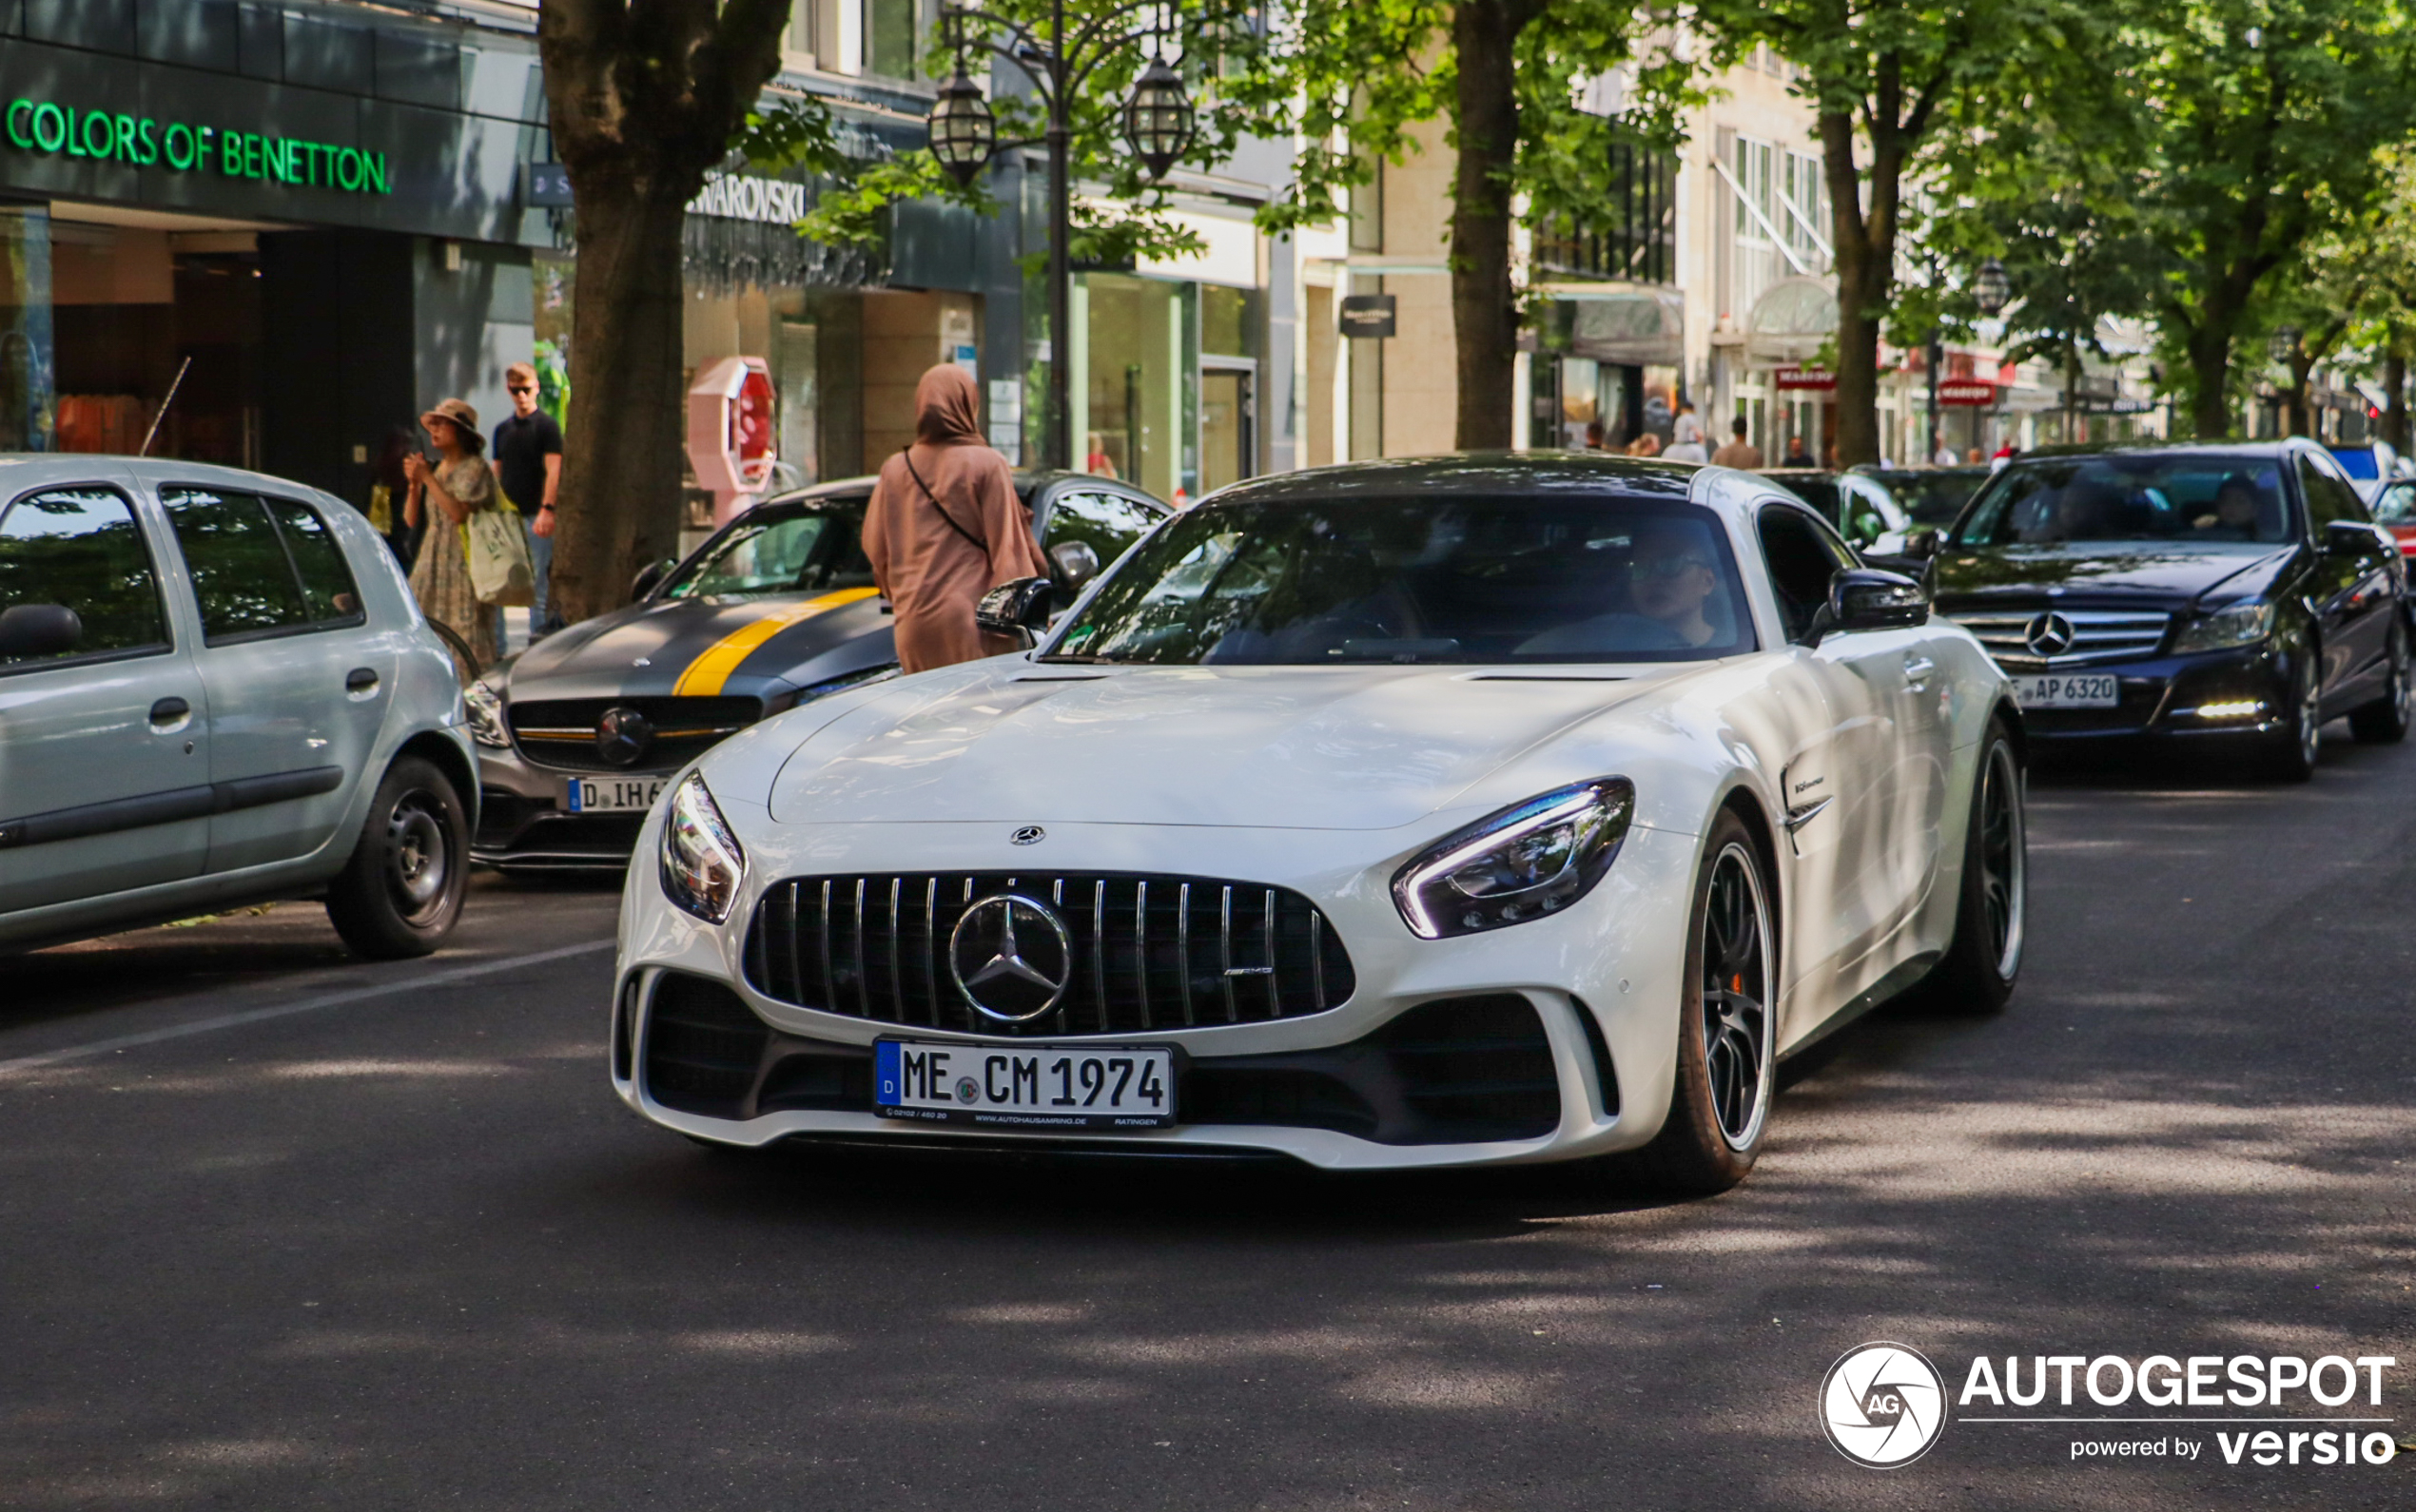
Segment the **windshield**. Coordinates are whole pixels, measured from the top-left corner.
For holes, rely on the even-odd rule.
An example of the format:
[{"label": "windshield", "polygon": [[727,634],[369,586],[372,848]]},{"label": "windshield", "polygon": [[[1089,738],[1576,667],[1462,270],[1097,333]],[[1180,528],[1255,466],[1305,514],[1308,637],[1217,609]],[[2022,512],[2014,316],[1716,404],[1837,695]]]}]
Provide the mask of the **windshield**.
[{"label": "windshield", "polygon": [[1942,470],[1935,471],[1891,471],[1876,475],[1887,487],[1912,525],[1942,528],[1952,525],[1958,514],[1989,475],[1981,470]]},{"label": "windshield", "polygon": [[2370,446],[2330,448],[2332,455],[2349,477],[2362,480],[2372,480],[2380,475],[2377,455]]},{"label": "windshield", "polygon": [[1048,658],[1183,665],[1334,665],[1353,663],[1588,663],[1705,659],[1752,649],[1755,642],[1736,568],[1715,515],[1687,504],[1519,498],[1202,504],[1168,524],[1119,567],[1087,608],[1064,626]]},{"label": "windshield", "polygon": [[1957,537],[1965,546],[2048,545],[2079,542],[2284,542],[2290,539],[2291,514],[2282,491],[2278,462],[2271,456],[2192,454],[2081,456],[2017,463],[1998,475],[1978,500]]},{"label": "windshield", "polygon": [[719,596],[758,596],[873,586],[871,570],[859,542],[859,520],[853,511],[825,509],[759,514],[739,522],[661,589],[662,596],[676,599]]},{"label": "windshield", "polygon": [[2371,514],[2377,523],[2388,525],[2416,525],[2416,482],[2403,481],[2389,484],[2381,490],[2371,506]]}]

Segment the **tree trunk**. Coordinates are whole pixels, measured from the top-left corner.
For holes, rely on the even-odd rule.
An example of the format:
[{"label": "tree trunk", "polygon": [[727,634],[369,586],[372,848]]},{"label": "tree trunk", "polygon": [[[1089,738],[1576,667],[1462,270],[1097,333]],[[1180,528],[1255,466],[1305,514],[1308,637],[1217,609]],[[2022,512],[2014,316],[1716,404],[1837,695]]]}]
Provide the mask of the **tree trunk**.
[{"label": "tree trunk", "polygon": [[1511,445],[1518,311],[1513,300],[1510,274],[1511,216],[1510,176],[1518,138],[1519,115],[1514,90],[1513,44],[1537,9],[1532,0],[1471,0],[1453,10],[1452,32],[1456,62],[1456,161],[1450,239],[1451,280],[1456,361],[1456,446],[1462,450],[1505,449]]},{"label": "tree trunk", "polygon": [[639,567],[676,554],[684,440],[682,223],[686,198],[673,190],[650,194],[645,185],[590,184],[576,218],[577,289],[571,345],[572,380],[561,495],[566,502],[552,564],[550,591],[567,622],[588,617],[626,603],[630,581]]},{"label": "tree trunk", "polygon": [[2221,439],[2232,429],[2227,395],[2232,339],[2232,320],[2229,311],[2210,306],[2188,328],[2185,346],[2193,374],[2194,391],[2191,399],[2193,435],[2199,439]]},{"label": "tree trunk", "polygon": [[2407,349],[2408,334],[2399,321],[2387,324],[2383,369],[2387,400],[2382,421],[2382,438],[2403,456],[2409,452],[2409,414],[2406,397],[2408,373]]},{"label": "tree trunk", "polygon": [[790,0],[541,0],[538,33],[555,149],[572,180],[576,228],[577,283],[570,356],[571,397],[551,583],[552,602],[569,621],[620,607],[636,569],[669,552],[679,529],[682,465],[683,288],[680,243],[686,205],[719,162],[777,66]]},{"label": "tree trunk", "polygon": [[1895,231],[1892,140],[1874,155],[1869,211],[1864,210],[1861,180],[1856,166],[1854,120],[1844,113],[1824,113],[1820,120],[1824,173],[1829,187],[1835,223],[1835,266],[1840,315],[1836,339],[1837,465],[1841,470],[1880,460],[1877,417],[1879,333],[1892,285]]}]

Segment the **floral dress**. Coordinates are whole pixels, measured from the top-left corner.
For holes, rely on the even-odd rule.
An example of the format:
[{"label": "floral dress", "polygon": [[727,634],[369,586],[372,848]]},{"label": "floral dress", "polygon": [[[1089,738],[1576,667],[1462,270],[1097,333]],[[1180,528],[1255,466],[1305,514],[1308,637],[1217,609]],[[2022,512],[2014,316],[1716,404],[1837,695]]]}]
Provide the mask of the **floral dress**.
[{"label": "floral dress", "polygon": [[[463,637],[481,669],[497,656],[497,608],[478,601],[467,567],[464,527],[454,526],[432,497],[422,501],[427,527],[410,575],[410,585],[424,614]],[[475,512],[496,507],[496,488],[492,472],[482,457],[467,456],[436,468],[433,481],[458,503]]]}]

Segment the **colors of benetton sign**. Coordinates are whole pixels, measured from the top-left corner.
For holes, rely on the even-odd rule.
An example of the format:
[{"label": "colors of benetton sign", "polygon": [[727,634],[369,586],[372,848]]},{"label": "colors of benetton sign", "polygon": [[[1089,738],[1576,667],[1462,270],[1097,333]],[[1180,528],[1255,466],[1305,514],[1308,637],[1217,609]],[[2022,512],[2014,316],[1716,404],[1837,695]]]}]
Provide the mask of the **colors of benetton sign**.
[{"label": "colors of benetton sign", "polygon": [[21,150],[146,166],[163,165],[175,172],[215,170],[223,176],[373,194],[391,194],[391,180],[385,155],[352,147],[176,122],[162,124],[149,118],[17,98],[7,107],[4,128],[9,142]]}]

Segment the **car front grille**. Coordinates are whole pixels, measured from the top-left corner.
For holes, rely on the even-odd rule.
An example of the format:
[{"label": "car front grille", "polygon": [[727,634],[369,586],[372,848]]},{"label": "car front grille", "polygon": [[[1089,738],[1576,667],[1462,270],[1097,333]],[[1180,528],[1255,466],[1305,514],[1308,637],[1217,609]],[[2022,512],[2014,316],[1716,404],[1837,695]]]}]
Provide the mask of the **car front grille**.
[{"label": "car front grille", "polygon": [[[2036,671],[2153,655],[2162,646],[2172,616],[2166,611],[2069,610],[2044,608],[2002,612],[1952,613],[1950,617],[1971,632],[2001,667],[2009,670]],[[2072,639],[2069,650],[2044,657],[2030,648],[2030,630],[2036,622],[2050,613],[2060,615],[2071,626]]]},{"label": "car front grille", "polygon": [[[1356,984],[1348,952],[1312,901],[1293,891],[1256,883],[1178,876],[957,873],[808,878],[774,883],[758,902],[747,938],[744,971],[751,986],[775,1000],[879,1022],[1008,1037],[1059,1037],[1129,1033],[1291,1018],[1326,1011],[1348,1001]],[[1003,1023],[974,1010],[955,983],[948,961],[950,933],[973,902],[1009,891],[1047,902],[1063,923],[1071,943],[1064,995],[1049,1012],[1022,1023]]]},{"label": "car front grille", "polygon": [[[514,701],[507,713],[515,743],[529,761],[558,769],[584,771],[660,771],[677,767],[761,717],[760,702],[750,697],[671,697]],[[605,712],[616,708],[631,709],[643,716],[653,730],[633,761],[623,764],[608,760],[597,748],[596,728]]]}]

